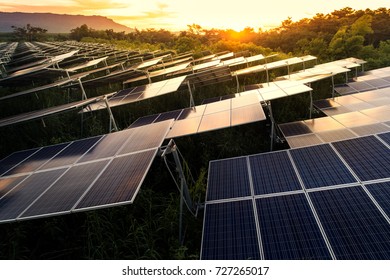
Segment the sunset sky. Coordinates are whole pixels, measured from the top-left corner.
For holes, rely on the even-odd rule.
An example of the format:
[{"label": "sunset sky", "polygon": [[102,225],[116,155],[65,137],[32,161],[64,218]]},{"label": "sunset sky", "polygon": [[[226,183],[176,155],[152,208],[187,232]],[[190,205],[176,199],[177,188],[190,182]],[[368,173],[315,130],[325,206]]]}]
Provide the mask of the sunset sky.
[{"label": "sunset sky", "polygon": [[241,0],[232,1],[228,0],[223,1],[217,0],[46,0],[38,4],[30,0],[0,0],[0,11],[7,12],[47,12],[65,14],[100,15],[109,17],[119,23],[140,29],[150,28],[174,30],[186,30],[188,25],[196,23],[205,28],[234,29],[239,31],[248,26],[256,30],[260,28],[267,29],[278,26],[281,22],[290,16],[294,22],[304,17],[309,18],[318,13],[328,13],[346,7],[350,7],[356,10],[369,8],[374,9],[382,7],[389,8],[390,4],[389,0],[328,0],[324,1],[304,0],[273,0],[269,1]]}]

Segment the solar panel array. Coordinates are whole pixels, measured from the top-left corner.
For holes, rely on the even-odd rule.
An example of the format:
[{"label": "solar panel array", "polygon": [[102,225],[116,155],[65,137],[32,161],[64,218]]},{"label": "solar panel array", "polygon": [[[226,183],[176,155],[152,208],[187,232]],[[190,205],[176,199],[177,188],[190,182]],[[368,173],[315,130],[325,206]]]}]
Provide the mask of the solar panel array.
[{"label": "solar panel array", "polygon": [[278,126],[291,147],[301,147],[347,139],[384,132],[390,131],[389,120],[390,122],[390,91],[386,88],[377,90],[354,94],[322,100],[315,101],[313,105],[329,116],[319,118],[282,124]]},{"label": "solar panel array", "polygon": [[386,67],[384,68],[378,69],[362,73],[364,74],[356,78],[355,81],[345,84],[334,87],[336,92],[341,95],[345,95],[353,93],[376,90],[377,89],[386,88],[390,87],[390,67]]},{"label": "solar panel array", "polygon": [[174,118],[175,120],[169,132],[166,137],[167,139],[185,136],[193,134],[225,128],[265,120],[266,118],[257,94],[243,96],[237,95],[237,97],[216,102],[184,109],[142,117],[136,120],[130,127],[136,127],[158,122],[167,119]]},{"label": "solar panel array", "polygon": [[389,145],[390,133],[385,133],[336,142],[295,149],[214,161],[210,161],[201,254],[201,259],[390,259],[390,222],[389,215],[390,158]]},{"label": "solar panel array", "polygon": [[66,143],[23,151],[14,153],[0,161],[0,223],[33,218],[56,215],[132,203],[170,127],[172,120],[168,120],[142,127],[129,129],[114,133]]}]

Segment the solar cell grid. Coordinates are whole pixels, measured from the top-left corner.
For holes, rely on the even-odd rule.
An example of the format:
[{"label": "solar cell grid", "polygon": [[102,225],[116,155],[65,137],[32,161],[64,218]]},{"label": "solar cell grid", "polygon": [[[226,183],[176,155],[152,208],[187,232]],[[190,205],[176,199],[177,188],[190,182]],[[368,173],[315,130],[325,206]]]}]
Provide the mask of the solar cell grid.
[{"label": "solar cell grid", "polygon": [[121,155],[134,152],[152,148],[160,147],[172,123],[172,120],[166,120],[168,121],[163,121],[156,123],[151,124],[146,127],[138,127],[130,129],[132,133],[128,135],[128,138],[125,143],[120,149],[118,153]]},{"label": "solar cell grid", "polygon": [[332,144],[337,150],[360,179],[362,181],[381,179],[388,178],[390,173],[390,156],[389,149],[373,136],[368,136],[336,142]]},{"label": "solar cell grid", "polygon": [[302,189],[287,152],[277,152],[273,153],[268,153],[251,156],[249,158],[254,190],[254,194],[257,195],[302,190]]},{"label": "solar cell grid", "polygon": [[390,216],[390,182],[384,182],[382,183],[381,183],[366,185],[366,187],[370,193],[374,198],[383,210],[387,215],[389,218]]},{"label": "solar cell grid", "polygon": [[71,164],[75,162],[95,144],[103,137],[101,135],[96,137],[75,141],[73,142],[63,150],[56,155],[56,156],[39,168],[41,170],[64,166]]},{"label": "solar cell grid", "polygon": [[2,222],[16,219],[22,212],[52,184],[59,178],[59,176],[65,172],[65,169],[57,169],[55,170],[38,173],[33,174],[4,196],[0,200],[0,220]]},{"label": "solar cell grid", "polygon": [[378,137],[379,137],[389,145],[390,145],[390,133],[382,133],[384,134],[379,134]]},{"label": "solar cell grid", "polygon": [[0,199],[4,196],[17,185],[23,180],[27,177],[27,175],[23,175],[21,176],[1,178],[0,179]]},{"label": "solar cell grid", "polygon": [[328,238],[337,259],[369,259],[374,260],[390,258],[390,226],[384,217],[368,197],[361,187],[350,187],[309,193]]},{"label": "solar cell grid", "polygon": [[318,137],[319,137],[326,143],[339,141],[348,139],[355,138],[356,136],[356,134],[355,134],[348,129],[339,129],[337,130],[325,131],[317,133]]},{"label": "solar cell grid", "polygon": [[206,259],[213,260],[211,259],[220,260],[224,259],[231,260],[260,259],[260,253],[256,227],[254,214],[252,200],[241,200],[243,201],[230,202],[219,204],[206,204],[203,233],[201,259],[206,260]]},{"label": "solar cell grid", "polygon": [[157,148],[145,151],[128,155],[114,158],[113,160],[80,201],[77,205],[75,209],[81,210],[111,206],[115,204],[132,203],[136,195],[157,152]]},{"label": "solar cell grid", "polygon": [[383,132],[386,132],[390,130],[390,128],[383,124],[380,123],[374,124],[363,126],[356,127],[350,129],[359,136],[364,136],[371,135]]},{"label": "solar cell grid", "polygon": [[87,189],[98,176],[103,169],[108,164],[109,160],[100,161],[86,164],[76,165],[72,167],[52,186],[21,216],[22,218],[31,217],[42,215],[52,215],[65,212],[70,212],[76,203]]},{"label": "solar cell grid", "polygon": [[285,137],[294,136],[298,135],[311,133],[311,131],[307,125],[302,121],[296,121],[298,122],[293,122],[285,124],[280,124],[279,127]]},{"label": "solar cell grid", "polygon": [[249,177],[248,170],[247,160],[246,156],[241,158],[210,162],[209,169],[209,173],[207,195],[207,201],[250,196],[251,194]]},{"label": "solar cell grid", "polygon": [[69,143],[64,143],[66,144],[61,144],[50,146],[44,147],[42,148],[27,159],[4,174],[6,176],[12,175],[20,173],[26,173],[31,172],[36,170],[41,166],[48,161],[58,153],[63,150],[63,149],[69,145]]},{"label": "solar cell grid", "polygon": [[295,148],[311,146],[318,144],[322,144],[323,142],[317,135],[313,133],[309,133],[309,134],[300,135],[291,137],[286,137],[286,139],[290,147],[291,148]]},{"label": "solar cell grid", "polygon": [[292,157],[304,184],[307,189],[328,186],[353,183],[357,182],[353,176],[333,150],[327,143],[323,145],[318,145],[301,149],[294,149],[290,151]]},{"label": "solar cell grid", "polygon": [[0,175],[1,175],[12,168],[16,165],[23,161],[39,150],[39,148],[35,148],[37,149],[33,149],[16,152],[1,160],[0,163]]},{"label": "solar cell grid", "polygon": [[196,133],[200,133],[213,130],[230,127],[231,123],[231,111],[229,110],[227,111],[223,111],[211,114],[205,115],[202,118],[201,122],[199,126],[198,131],[193,132]]},{"label": "solar cell grid", "polygon": [[232,110],[231,115],[231,126],[239,125],[259,121],[266,119],[266,117],[263,110],[259,110],[259,106],[262,106],[260,105],[248,105],[250,106],[240,107]]},{"label": "solar cell grid", "polygon": [[331,259],[331,256],[312,212],[304,194],[296,194],[292,195],[257,199],[256,202],[265,259],[278,260],[283,260],[294,259],[298,260],[325,259]]}]

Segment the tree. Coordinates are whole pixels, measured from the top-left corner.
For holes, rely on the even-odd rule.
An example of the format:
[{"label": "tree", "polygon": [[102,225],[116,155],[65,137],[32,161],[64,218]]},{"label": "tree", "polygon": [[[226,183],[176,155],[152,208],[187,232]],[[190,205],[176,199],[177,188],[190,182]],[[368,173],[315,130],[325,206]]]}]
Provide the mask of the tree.
[{"label": "tree", "polygon": [[25,25],[27,26],[22,27],[12,26],[14,35],[18,40],[25,41],[38,41],[41,39],[42,35],[46,33],[47,31],[46,29],[39,27],[35,27],[29,24]]},{"label": "tree", "polygon": [[359,18],[350,26],[345,25],[341,27],[333,37],[329,45],[329,49],[335,58],[339,58],[351,56],[357,56],[359,52],[363,49],[365,38],[366,35],[374,33],[371,27],[372,16],[368,15],[364,15]]}]

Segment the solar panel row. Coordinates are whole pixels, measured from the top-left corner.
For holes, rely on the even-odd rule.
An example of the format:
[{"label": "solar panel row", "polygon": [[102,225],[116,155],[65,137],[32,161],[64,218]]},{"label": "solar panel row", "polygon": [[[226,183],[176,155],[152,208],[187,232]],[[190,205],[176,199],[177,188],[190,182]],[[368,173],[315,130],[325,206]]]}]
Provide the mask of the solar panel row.
[{"label": "solar panel row", "polygon": [[141,126],[146,124],[155,123],[168,118],[174,118],[175,121],[166,137],[167,139],[189,135],[214,130],[265,120],[266,118],[265,114],[259,101],[258,95],[252,94],[253,95],[238,96],[235,98],[197,106],[190,108],[143,117],[136,120],[130,127],[134,127]]}]

